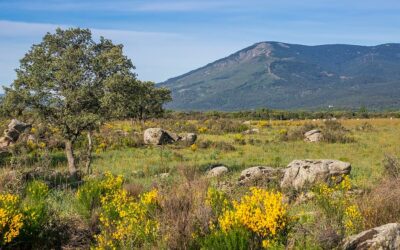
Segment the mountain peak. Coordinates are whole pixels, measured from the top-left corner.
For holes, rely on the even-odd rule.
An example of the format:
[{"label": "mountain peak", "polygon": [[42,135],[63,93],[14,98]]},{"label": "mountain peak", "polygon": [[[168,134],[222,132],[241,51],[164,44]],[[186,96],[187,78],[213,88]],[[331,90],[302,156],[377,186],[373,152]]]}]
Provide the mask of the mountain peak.
[{"label": "mountain peak", "polygon": [[265,41],[254,44],[231,55],[185,74],[168,80],[160,85],[171,89],[174,100],[168,108],[188,110],[237,110],[266,107],[284,109],[315,108],[323,108],[332,105],[336,107],[357,107],[364,106],[376,108],[389,107],[400,107],[400,102],[398,98],[400,91],[400,44],[385,44],[376,46],[332,45],[308,46],[278,42]]}]

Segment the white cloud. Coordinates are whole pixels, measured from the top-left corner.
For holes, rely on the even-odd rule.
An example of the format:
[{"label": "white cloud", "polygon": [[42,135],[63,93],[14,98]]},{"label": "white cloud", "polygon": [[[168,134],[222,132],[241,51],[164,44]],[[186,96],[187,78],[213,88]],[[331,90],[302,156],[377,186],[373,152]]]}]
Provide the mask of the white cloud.
[{"label": "white cloud", "polygon": [[167,0],[145,1],[136,1],[126,0],[118,1],[98,0],[95,4],[91,1],[87,1],[83,0],[79,1],[47,1],[40,0],[36,1],[22,2],[14,1],[0,2],[0,8],[20,9],[34,11],[121,11],[125,12],[128,11],[133,12],[135,11],[150,12],[200,11],[205,10],[218,10],[218,8],[235,6],[244,4],[239,1],[217,0],[218,1],[205,0],[201,1],[195,0]]},{"label": "white cloud", "polygon": [[[162,32],[146,32],[126,30],[100,29],[91,29],[95,38],[101,36],[111,39],[116,43],[122,43],[124,46],[124,52],[135,64],[140,79],[159,82],[184,73],[218,59],[244,47],[248,43],[244,42],[209,41],[205,42],[189,36],[185,36],[181,34]],[[18,67],[19,61],[34,43],[39,43],[44,34],[48,32],[52,32],[58,27],[71,27],[68,25],[16,22],[0,20],[0,63],[0,84],[10,84],[15,77],[14,69]]]}]

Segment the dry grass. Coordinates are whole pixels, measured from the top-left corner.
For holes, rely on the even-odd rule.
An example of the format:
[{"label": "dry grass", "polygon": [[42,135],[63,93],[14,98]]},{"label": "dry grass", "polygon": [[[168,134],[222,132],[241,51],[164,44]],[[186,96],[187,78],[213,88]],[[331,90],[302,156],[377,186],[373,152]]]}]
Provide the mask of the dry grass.
[{"label": "dry grass", "polygon": [[190,170],[185,173],[185,180],[163,191],[161,203],[161,212],[158,220],[162,222],[160,230],[163,236],[164,243],[168,249],[189,249],[193,243],[195,233],[201,232],[207,230],[211,214],[211,209],[205,206],[204,203],[207,191],[208,183],[201,179],[194,178],[193,174]]},{"label": "dry grass", "polygon": [[373,188],[372,190],[359,198],[358,203],[361,212],[364,218],[365,228],[371,228],[385,224],[389,223],[400,222],[400,180],[398,179],[389,178],[384,180]]}]

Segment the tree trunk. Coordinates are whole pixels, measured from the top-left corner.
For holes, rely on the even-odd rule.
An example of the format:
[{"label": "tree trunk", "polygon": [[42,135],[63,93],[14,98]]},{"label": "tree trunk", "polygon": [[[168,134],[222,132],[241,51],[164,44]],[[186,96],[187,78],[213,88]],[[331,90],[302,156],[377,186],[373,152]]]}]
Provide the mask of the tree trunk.
[{"label": "tree trunk", "polygon": [[68,167],[71,177],[76,177],[77,171],[75,163],[75,160],[73,150],[73,143],[71,140],[67,139],[65,142],[65,152],[67,159],[68,163]]},{"label": "tree trunk", "polygon": [[88,141],[87,155],[86,168],[86,173],[89,175],[91,172],[90,165],[91,167],[92,153],[92,147],[93,149],[92,142],[92,131],[88,131],[87,137]]}]

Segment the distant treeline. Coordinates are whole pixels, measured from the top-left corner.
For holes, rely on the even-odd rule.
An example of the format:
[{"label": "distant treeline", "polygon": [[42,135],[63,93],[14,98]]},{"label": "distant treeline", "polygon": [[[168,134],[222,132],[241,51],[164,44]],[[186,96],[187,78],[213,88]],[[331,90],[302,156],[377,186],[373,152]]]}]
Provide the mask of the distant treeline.
[{"label": "distant treeline", "polygon": [[184,119],[205,119],[228,118],[232,118],[250,120],[290,120],[319,119],[342,118],[350,119],[355,118],[400,118],[400,111],[369,111],[363,107],[362,109],[354,111],[355,110],[331,110],[309,111],[286,111],[280,110],[264,109],[245,111],[228,112],[218,111],[207,111],[203,112],[197,111],[172,111],[170,110],[165,113],[165,118]]}]

